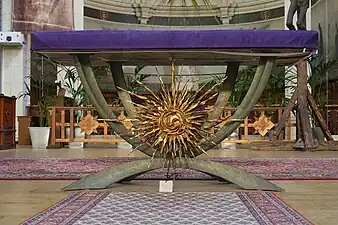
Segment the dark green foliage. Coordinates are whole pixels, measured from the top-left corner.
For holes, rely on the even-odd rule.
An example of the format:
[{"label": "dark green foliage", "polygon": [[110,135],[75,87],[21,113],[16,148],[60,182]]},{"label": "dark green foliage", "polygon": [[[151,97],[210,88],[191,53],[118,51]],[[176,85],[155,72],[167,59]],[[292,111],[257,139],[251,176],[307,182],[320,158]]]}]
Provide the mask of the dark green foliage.
[{"label": "dark green foliage", "polygon": [[140,74],[140,71],[146,66],[139,65],[141,66],[137,66],[134,70],[134,74],[130,76],[126,76],[126,82],[128,90],[129,91],[133,93],[136,93],[143,90],[143,87],[137,82],[144,82],[147,78],[151,76],[152,75],[144,74]]},{"label": "dark green foliage", "polygon": [[52,106],[55,101],[55,96],[57,85],[55,82],[55,78],[58,72],[57,69],[57,65],[53,62],[47,59],[40,56],[35,56],[31,61],[31,72],[30,76],[25,77],[26,80],[24,84],[25,86],[25,91],[21,92],[18,96],[18,98],[29,96],[30,98],[34,98],[33,104],[37,106],[39,111],[39,120],[36,118],[33,119],[31,125],[42,127],[48,126],[49,111],[48,107]]},{"label": "dark green foliage", "polygon": [[77,73],[76,68],[73,68],[63,67],[63,71],[66,73],[63,82],[63,84],[67,92],[70,96],[72,100],[72,106],[85,106],[90,104],[89,98],[85,91],[83,86]]}]

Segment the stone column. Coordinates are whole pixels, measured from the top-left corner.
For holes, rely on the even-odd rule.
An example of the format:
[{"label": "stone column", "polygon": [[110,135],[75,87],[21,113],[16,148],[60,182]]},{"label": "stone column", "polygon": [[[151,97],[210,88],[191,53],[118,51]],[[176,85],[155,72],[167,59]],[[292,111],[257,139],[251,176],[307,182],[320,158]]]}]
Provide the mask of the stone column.
[{"label": "stone column", "polygon": [[220,11],[219,16],[222,21],[223,24],[229,24],[230,20],[231,20],[235,13],[235,10],[238,5],[235,3],[227,1],[224,1],[220,7],[219,5],[219,9]]},{"label": "stone column", "polygon": [[84,28],[84,0],[73,0],[74,8],[73,6],[74,16],[74,29],[77,30],[83,30]]},{"label": "stone column", "polygon": [[135,14],[142,25],[143,24],[147,24],[149,19],[150,19],[151,15],[151,13],[153,5],[149,4],[149,2],[147,2],[143,3],[143,2],[139,0],[135,0],[132,5],[135,10]]},{"label": "stone column", "polygon": [[[74,16],[74,29],[77,30],[83,30],[84,28],[84,0],[73,0],[74,8],[73,6]],[[63,82],[66,74],[64,69],[60,67],[58,67],[57,81],[60,82],[61,80],[61,87],[64,88],[64,84]],[[66,97],[69,97],[69,94],[66,90],[65,96],[66,94]],[[78,83],[74,85],[76,87],[80,84]],[[71,66],[70,68],[72,68]]]},{"label": "stone column", "polygon": [[[24,78],[25,76],[29,75],[29,70],[30,66],[27,62],[30,57],[30,43],[27,44],[27,40],[30,41],[30,38],[26,36],[26,44],[21,47],[15,46],[1,46],[1,63],[1,71],[0,73],[1,77],[1,81],[0,92],[7,96],[17,96],[25,91]],[[1,6],[1,32],[12,32],[12,1],[2,1]],[[22,116],[26,115],[26,107],[29,103],[29,97],[17,99],[16,106],[16,116]],[[16,130],[18,131],[18,121],[16,119]],[[18,138],[18,133],[16,131],[16,141]]]}]

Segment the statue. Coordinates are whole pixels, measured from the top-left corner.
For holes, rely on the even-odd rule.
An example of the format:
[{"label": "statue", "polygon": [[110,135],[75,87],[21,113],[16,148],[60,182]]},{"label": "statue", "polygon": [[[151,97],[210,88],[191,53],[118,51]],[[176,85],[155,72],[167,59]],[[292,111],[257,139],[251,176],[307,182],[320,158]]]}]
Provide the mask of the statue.
[{"label": "statue", "polygon": [[296,30],[295,26],[293,24],[293,18],[295,13],[297,12],[297,26],[298,30],[306,30],[306,14],[307,10],[309,7],[309,0],[290,0],[291,2],[290,6],[288,11],[287,18],[286,26],[291,30]]}]

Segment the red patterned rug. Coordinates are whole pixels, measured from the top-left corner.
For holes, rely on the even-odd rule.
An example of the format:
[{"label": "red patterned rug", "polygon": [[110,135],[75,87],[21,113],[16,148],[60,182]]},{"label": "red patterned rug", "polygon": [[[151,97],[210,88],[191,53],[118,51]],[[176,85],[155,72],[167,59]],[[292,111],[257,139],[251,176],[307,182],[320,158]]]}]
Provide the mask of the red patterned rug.
[{"label": "red patterned rug", "polygon": [[22,225],[86,225],[90,224],[101,225],[124,225],[128,224],[139,225],[168,224],[172,225],[191,224],[198,224],[203,225],[207,224],[248,225],[311,225],[312,223],[281,200],[275,194],[268,192],[194,192],[186,193],[176,192],[172,193],[126,192],[76,192],[47,209],[22,223]]},{"label": "red patterned rug", "polygon": [[[0,160],[0,179],[4,180],[8,179],[17,180],[23,179],[34,180],[38,179],[47,180],[51,179],[56,180],[74,180],[117,164],[139,159],[141,158],[4,158]],[[307,180],[305,179],[313,180],[317,179],[324,180],[338,180],[338,158],[209,158],[211,160],[237,167],[256,174],[266,179],[273,180]],[[197,171],[181,169],[177,169],[176,172],[178,175],[177,179],[185,179],[206,180],[215,179],[208,175]],[[158,169],[136,177],[139,179],[152,179],[157,180],[164,179],[167,173],[166,169]]]}]

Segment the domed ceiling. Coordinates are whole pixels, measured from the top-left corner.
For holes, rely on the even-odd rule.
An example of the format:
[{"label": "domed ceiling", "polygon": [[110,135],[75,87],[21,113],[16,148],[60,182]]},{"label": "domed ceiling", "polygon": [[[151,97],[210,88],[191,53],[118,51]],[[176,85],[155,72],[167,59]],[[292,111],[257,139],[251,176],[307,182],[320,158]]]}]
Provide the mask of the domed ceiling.
[{"label": "domed ceiling", "polygon": [[91,18],[110,21],[120,23],[126,23],[167,26],[203,26],[247,23],[284,17],[284,0],[85,0],[85,16]]}]

